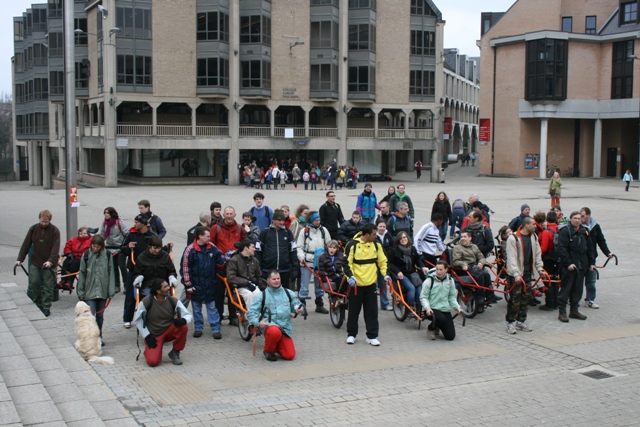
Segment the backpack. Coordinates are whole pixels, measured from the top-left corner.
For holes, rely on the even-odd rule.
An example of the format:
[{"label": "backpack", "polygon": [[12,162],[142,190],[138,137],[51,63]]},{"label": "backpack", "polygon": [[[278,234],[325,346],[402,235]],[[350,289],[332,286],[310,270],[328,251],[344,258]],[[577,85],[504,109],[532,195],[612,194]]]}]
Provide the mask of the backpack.
[{"label": "backpack", "polygon": [[[260,317],[257,321],[261,321],[264,310],[265,304],[266,294],[266,287],[262,292],[262,300],[261,304]],[[286,288],[283,288],[285,291],[288,297],[289,301],[289,306],[291,305],[292,299],[290,292],[290,290]]]},{"label": "backpack", "polygon": [[326,171],[322,171],[324,172],[321,172],[321,179],[327,179],[328,175]]},{"label": "backpack", "polygon": [[[318,259],[321,254],[325,252],[326,248],[324,227],[321,224],[320,229],[323,243],[324,247],[322,248],[317,248],[313,253],[314,257],[313,266],[314,270],[318,264]],[[306,242],[310,237],[310,228],[305,226],[304,231],[304,239],[303,248],[304,252],[309,253],[306,249]]]},{"label": "backpack", "polygon": [[310,174],[310,178],[313,180],[316,180],[317,179],[317,175],[315,171]]},{"label": "backpack", "polygon": [[[392,224],[393,231],[396,231],[396,227],[395,226],[397,219],[396,215],[394,214],[391,215],[391,216],[393,219],[393,226]],[[409,215],[408,215],[404,218],[407,218],[410,224],[411,219]]]},{"label": "backpack", "polygon": [[[270,210],[268,206],[265,206],[266,217],[268,222],[270,222],[271,218],[270,217]],[[250,210],[251,215],[252,213],[252,217],[255,217],[254,213],[255,207],[253,207]],[[217,231],[216,229],[216,235],[217,233],[218,229]],[[240,228],[240,225],[239,226]]]},{"label": "backpack", "polygon": [[340,170],[339,175],[340,178],[344,178],[345,177],[345,173],[344,170]]}]

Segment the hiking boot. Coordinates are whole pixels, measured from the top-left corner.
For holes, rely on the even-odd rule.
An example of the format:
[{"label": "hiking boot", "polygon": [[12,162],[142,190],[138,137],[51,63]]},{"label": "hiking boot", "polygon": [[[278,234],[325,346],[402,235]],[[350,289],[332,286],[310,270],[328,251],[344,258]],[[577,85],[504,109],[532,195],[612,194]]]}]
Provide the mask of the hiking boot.
[{"label": "hiking boot", "polygon": [[565,312],[560,312],[558,318],[561,322],[566,323],[570,322]]},{"label": "hiking boot", "polygon": [[582,314],[576,309],[577,310],[571,310],[569,314],[569,318],[571,318],[581,320],[586,320],[587,318],[588,317]]},{"label": "hiking boot", "polygon": [[435,330],[427,330],[427,339],[431,340],[435,340],[436,339],[436,335]]},{"label": "hiking boot", "polygon": [[517,321],[515,326],[517,330],[519,330],[525,332],[532,332],[532,330],[528,325],[526,321],[523,322]]},{"label": "hiking boot", "polygon": [[194,331],[193,336],[194,338],[198,338],[202,336],[203,334],[203,332],[199,330],[195,330],[197,331]]},{"label": "hiking boot", "polygon": [[229,325],[232,326],[236,326],[236,328],[239,324],[239,322],[237,318],[234,318],[229,320]]},{"label": "hiking boot", "polygon": [[42,312],[45,317],[49,317],[50,315],[50,310],[48,309],[43,309]]},{"label": "hiking boot", "polygon": [[554,308],[551,306],[544,304],[546,305],[541,305],[539,306],[539,310],[546,311],[554,311]]},{"label": "hiking boot", "polygon": [[327,309],[322,306],[316,306],[315,312],[318,313],[324,314],[328,314],[330,312]]},{"label": "hiking boot", "polygon": [[265,352],[262,353],[265,355],[266,360],[273,362],[273,361],[277,361],[277,357],[276,357],[275,353],[269,353],[265,351]]},{"label": "hiking boot", "polygon": [[172,361],[173,364],[176,365],[182,365],[183,363],[180,358],[180,351],[178,351],[174,349],[168,353],[168,355]]},{"label": "hiking boot", "polygon": [[508,334],[516,334],[516,329],[515,322],[507,322],[507,326],[506,330]]},{"label": "hiking boot", "polygon": [[212,335],[214,340],[220,340],[222,337],[221,333],[219,332],[213,332]]}]

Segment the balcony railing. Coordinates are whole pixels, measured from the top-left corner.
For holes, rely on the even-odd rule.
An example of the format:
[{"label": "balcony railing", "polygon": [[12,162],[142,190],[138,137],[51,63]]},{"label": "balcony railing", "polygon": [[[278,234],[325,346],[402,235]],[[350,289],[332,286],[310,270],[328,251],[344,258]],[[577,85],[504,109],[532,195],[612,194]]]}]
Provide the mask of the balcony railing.
[{"label": "balcony railing", "polygon": [[336,128],[309,128],[309,136],[312,137],[321,137],[336,138],[338,134],[338,129]]},{"label": "balcony railing", "polygon": [[411,139],[433,139],[434,135],[434,133],[433,129],[409,129],[408,132],[408,138]]},{"label": "balcony railing", "polygon": [[285,129],[293,128],[293,136],[296,137],[304,137],[305,135],[305,131],[304,127],[300,128],[300,127],[295,128],[289,127],[275,127],[274,130],[274,136],[277,137],[284,137],[285,135]]},{"label": "balcony railing", "polygon": [[243,126],[239,128],[239,137],[270,137],[270,127],[253,127]]},{"label": "balcony railing", "polygon": [[228,126],[196,126],[196,136],[229,136],[229,130]]},{"label": "balcony railing", "polygon": [[157,136],[192,136],[192,127],[189,125],[186,126],[182,125],[157,125]]},{"label": "balcony railing", "polygon": [[350,138],[374,138],[375,136],[375,130],[371,128],[372,129],[362,128],[348,128],[347,131],[347,137]]},{"label": "balcony railing", "polygon": [[117,136],[152,136],[152,125],[139,125],[125,124],[123,125],[117,125]]},{"label": "balcony railing", "polygon": [[405,133],[404,129],[378,129],[378,138],[395,139],[404,139],[405,137]]}]

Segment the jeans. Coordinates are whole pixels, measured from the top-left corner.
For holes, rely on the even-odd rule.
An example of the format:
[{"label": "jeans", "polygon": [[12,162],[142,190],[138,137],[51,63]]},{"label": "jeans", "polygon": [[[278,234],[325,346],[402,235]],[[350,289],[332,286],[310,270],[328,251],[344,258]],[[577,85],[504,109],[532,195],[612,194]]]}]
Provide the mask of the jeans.
[{"label": "jeans", "polygon": [[313,190],[317,190],[317,182],[315,181],[311,181],[311,188],[309,189]]},{"label": "jeans", "polygon": [[[307,267],[301,266],[300,274],[301,282],[299,291],[298,296],[301,301],[309,298],[309,284],[311,279],[312,273]],[[315,296],[315,302],[317,306],[323,306],[323,300],[324,292],[321,287],[318,279],[317,279],[314,274],[313,278],[314,282]]]},{"label": "jeans", "polygon": [[410,305],[414,304],[419,301],[422,289],[422,285],[416,287],[408,276],[404,276],[400,281],[403,291],[404,298],[406,303]]},{"label": "jeans", "polygon": [[586,299],[587,300],[592,302],[595,301],[596,295],[596,270],[592,271],[587,271],[585,275]]},{"label": "jeans", "polygon": [[456,226],[459,230],[460,228],[464,219],[465,215],[464,210],[460,209],[454,209],[452,212],[452,221],[450,231],[450,237],[453,237],[456,229]]},{"label": "jeans", "polygon": [[441,225],[439,228],[439,234],[442,241],[443,241],[446,239],[448,227],[448,220],[445,220]]},{"label": "jeans", "polygon": [[[89,306],[92,313],[95,316],[97,325],[100,331],[100,337],[102,337],[103,313],[104,309],[106,305],[107,301],[106,299],[93,299],[91,300],[86,300],[85,303]],[[100,313],[96,312],[100,311]]]},{"label": "jeans", "polygon": [[375,224],[375,217],[371,218],[364,218],[364,216],[361,220],[361,224],[363,225],[370,224]]},{"label": "jeans", "polygon": [[[384,308],[389,307],[390,304],[388,294],[388,290],[385,284],[384,283],[384,278],[380,272],[378,270],[378,278],[377,283],[378,289],[380,293],[380,307],[384,309]],[[384,292],[382,292],[383,287],[384,285]]]},{"label": "jeans", "polygon": [[135,275],[131,270],[127,274],[125,284],[125,296],[123,316],[123,322],[132,322],[135,310],[135,295],[134,291],[133,282]]},{"label": "jeans", "polygon": [[214,301],[206,303],[195,301],[192,300],[192,306],[195,329],[197,331],[202,331],[203,329],[204,321],[202,311],[202,305],[204,304],[207,312],[207,316],[212,332],[220,332],[220,316],[216,308]]}]

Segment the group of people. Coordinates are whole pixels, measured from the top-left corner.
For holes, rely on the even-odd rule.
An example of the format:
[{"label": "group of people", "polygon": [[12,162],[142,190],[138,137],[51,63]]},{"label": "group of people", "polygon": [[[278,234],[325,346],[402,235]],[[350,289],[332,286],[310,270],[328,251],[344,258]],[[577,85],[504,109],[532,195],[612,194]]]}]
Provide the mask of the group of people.
[{"label": "group of people", "polygon": [[296,191],[299,184],[306,190],[320,190],[349,188],[356,189],[359,177],[358,169],[354,166],[338,165],[335,159],[330,163],[323,166],[315,165],[311,162],[291,163],[290,159],[279,164],[277,159],[271,158],[260,167],[255,160],[241,168],[242,179],[245,188],[284,190],[287,183],[292,183]]},{"label": "group of people", "polygon": [[[185,347],[188,322],[194,320],[194,339],[204,336],[203,304],[214,341],[222,338],[221,324],[224,317],[225,281],[238,290],[248,310],[247,320],[265,333],[264,356],[270,361],[295,358],[291,314],[301,313],[311,296],[309,286],[313,279],[315,313],[327,314],[321,280],[327,280],[334,290],[354,288],[348,295],[347,344],[356,343],[359,314],[363,310],[368,345],[379,346],[378,310],[392,310],[386,292],[380,292],[390,280],[399,281],[405,301],[430,321],[426,336],[433,340],[441,333],[446,340],[454,340],[455,332],[451,310],[462,311],[456,300],[456,286],[449,273],[451,267],[471,276],[487,290],[475,293],[479,305],[501,301],[492,290],[492,279],[485,267],[495,247],[490,224],[490,209],[473,193],[465,203],[458,198],[451,205],[445,192],[437,193],[429,222],[414,235],[414,206],[402,183],[390,189],[380,201],[367,182],[348,221],[333,190],[326,191],[326,200],[317,211],[302,203],[292,215],[288,205],[273,209],[264,204],[265,195],[257,191],[253,196],[254,203],[237,223],[235,208],[214,202],[198,216],[198,223],[187,231],[187,246],[181,253],[176,271],[172,256],[173,244],[162,242],[167,232],[162,220],[150,210],[150,201],[141,200],[131,229],[112,206],[104,209],[104,219],[96,235],[90,237],[85,226],[65,247],[64,253],[78,260],[77,296],[89,304],[102,334],[102,313],[109,299],[124,287],[123,323],[128,330],[134,323],[145,339],[145,359],[151,367],[161,362],[163,342],[174,341],[169,357],[176,366],[182,364],[180,353]],[[540,276],[559,274],[562,281],[560,292],[551,281],[542,310],[558,310],[560,321],[567,322],[569,318],[586,319],[578,310],[584,282],[587,288],[587,307],[599,308],[595,301],[595,252],[598,245],[607,257],[612,257],[600,228],[587,207],[570,215],[567,225],[558,228],[562,218],[560,208],[531,217],[529,205],[523,204],[520,215],[499,231],[497,254],[505,260],[509,283],[514,284],[506,314],[507,332],[530,331],[526,314],[533,297],[531,284]],[[59,230],[51,223],[51,212],[41,211],[38,222],[28,230],[16,263],[21,264],[31,250],[29,285],[35,302],[48,317],[60,244]],[[442,260],[447,232],[452,236],[457,229],[461,232],[459,244],[454,246],[451,259]],[[238,325],[236,309],[229,300],[226,317],[231,325]],[[169,295],[181,282],[183,289],[179,299]],[[144,298],[136,309],[136,288]],[[272,315],[264,318],[265,306]]]}]

